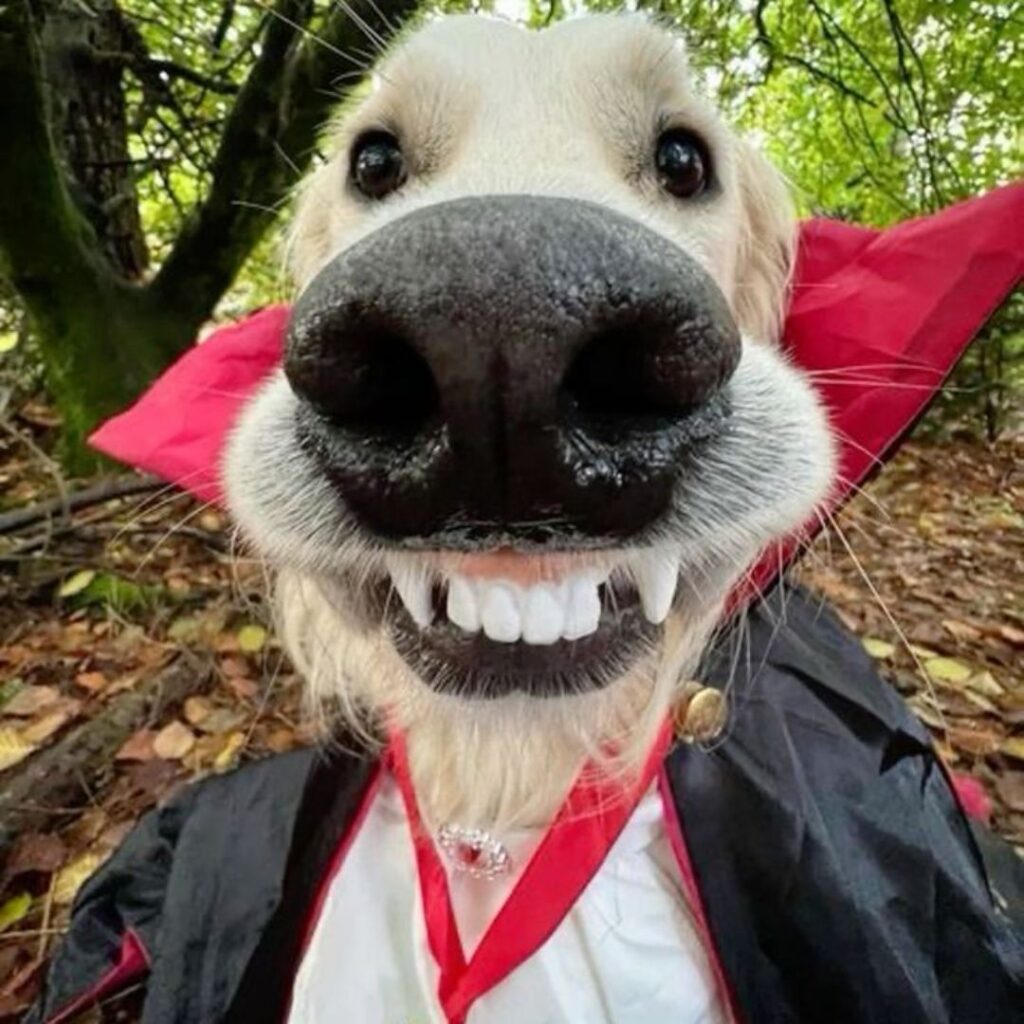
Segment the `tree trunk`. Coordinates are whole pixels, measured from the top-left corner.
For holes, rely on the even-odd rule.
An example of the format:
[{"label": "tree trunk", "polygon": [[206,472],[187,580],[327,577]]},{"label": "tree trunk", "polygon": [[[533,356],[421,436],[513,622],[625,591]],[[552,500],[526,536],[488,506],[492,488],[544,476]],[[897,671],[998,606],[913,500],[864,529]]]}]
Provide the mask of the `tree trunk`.
[{"label": "tree trunk", "polygon": [[[142,76],[155,71],[142,38],[112,0],[0,0],[0,119],[6,143],[0,166],[0,270],[23,300],[42,350],[49,385],[64,419],[63,444],[66,461],[77,470],[96,460],[84,448],[84,440],[99,421],[124,407],[189,346],[261,236],[276,218],[275,210],[313,160],[319,127],[341,99],[336,84],[367,39],[389,38],[397,22],[415,10],[417,0],[361,0],[362,14],[347,5],[325,6],[313,32],[307,28],[318,7],[310,0],[274,0],[261,31],[258,51],[245,83],[237,88],[210,171],[209,189],[187,218],[159,272],[146,282],[138,280],[147,258],[129,162],[122,76],[126,65]],[[195,76],[189,68],[177,68],[178,75]]]},{"label": "tree trunk", "polygon": [[77,0],[46,0],[40,38],[50,122],[53,126],[55,144],[73,183],[72,197],[92,225],[109,261],[127,281],[139,280],[149,263],[134,181],[134,166],[130,157],[123,82],[125,64],[134,41],[114,0],[90,0],[88,7]]},{"label": "tree trunk", "polygon": [[61,458],[71,471],[85,471],[96,464],[97,459],[84,448],[85,439],[98,422],[119,411],[195,339],[204,318],[181,314],[156,300],[146,290],[101,273],[90,280],[62,285],[60,297],[37,293],[30,305],[36,330],[45,341],[42,349],[49,387],[63,418]]}]

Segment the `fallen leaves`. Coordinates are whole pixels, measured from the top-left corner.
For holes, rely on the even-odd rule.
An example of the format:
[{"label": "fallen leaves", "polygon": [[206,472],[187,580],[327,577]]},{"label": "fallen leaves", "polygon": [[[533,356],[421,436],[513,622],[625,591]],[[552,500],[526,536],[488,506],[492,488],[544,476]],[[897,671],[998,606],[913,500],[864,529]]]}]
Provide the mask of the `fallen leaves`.
[{"label": "fallen leaves", "polygon": [[183,722],[175,720],[163,727],[153,738],[153,749],[156,756],[166,760],[179,760],[185,757],[193,747],[196,741],[195,735]]},{"label": "fallen leaves", "polygon": [[995,787],[999,798],[1012,810],[1019,812],[1024,812],[1024,772],[1010,770],[996,780]]},{"label": "fallen leaves", "polygon": [[65,599],[72,597],[84,591],[93,581],[96,577],[96,571],[92,569],[83,569],[76,572],[62,581],[57,590],[57,597]]},{"label": "fallen leaves", "polygon": [[26,758],[36,749],[35,745],[25,740],[18,730],[7,726],[0,726],[0,772],[15,766]]},{"label": "fallen leaves", "polygon": [[8,856],[3,875],[5,882],[11,879],[30,872],[52,873],[62,866],[67,856],[67,849],[63,840],[57,834],[36,832],[23,835],[16,841]]},{"label": "fallen leaves", "polygon": [[[57,534],[47,551],[0,579],[0,766],[0,785],[7,783],[25,761],[57,742],[78,724],[104,712],[149,679],[184,645],[216,654],[219,670],[208,691],[157,707],[156,716],[129,737],[89,783],[88,804],[72,814],[63,806],[51,810],[52,833],[35,825],[12,846],[0,877],[0,909],[20,915],[0,945],[0,977],[17,981],[0,985],[0,1015],[19,1014],[38,987],[48,944],[65,924],[74,895],[147,809],[190,780],[236,767],[243,758],[272,751],[275,746],[302,742],[289,722],[298,714],[299,686],[291,673],[266,657],[271,639],[249,630],[264,587],[259,571],[232,565],[215,553],[218,548],[174,533],[173,527],[196,508],[186,496],[173,496],[148,507],[145,500],[114,503],[73,518],[111,527],[84,540],[77,533]],[[204,531],[227,530],[223,515],[213,512],[196,517]],[[277,671],[272,707],[259,700],[267,688],[271,669]],[[236,586],[244,592],[244,603],[236,601]],[[37,487],[35,499],[47,495]]]},{"label": "fallen leaves", "polygon": [[32,906],[33,900],[30,893],[22,891],[7,899],[0,907],[0,933],[2,933],[25,918]]},{"label": "fallen leaves", "polygon": [[886,660],[892,657],[896,651],[895,645],[886,641],[873,637],[866,637],[862,640],[862,644],[867,653],[873,658],[879,660]]},{"label": "fallen leaves", "polygon": [[215,706],[209,698],[204,696],[193,696],[186,699],[183,710],[185,720],[192,726],[198,727],[215,712]]},{"label": "fallen leaves", "polygon": [[75,677],[75,684],[88,692],[92,694],[97,694],[102,693],[109,683],[109,681],[103,672],[95,671],[86,671],[78,673]]},{"label": "fallen leaves", "polygon": [[87,851],[70,862],[55,874],[52,885],[52,901],[59,906],[65,906],[71,904],[83,884],[99,867],[110,854],[97,851]]},{"label": "fallen leaves", "polygon": [[[1024,609],[1021,599],[1020,567],[1024,561],[1024,438],[1018,436],[984,449],[958,442],[933,446],[907,445],[863,495],[854,498],[838,517],[857,555],[858,567],[838,540],[819,542],[802,569],[804,579],[836,605],[841,619],[861,637],[865,650],[932,731],[941,754],[960,773],[971,773],[993,797],[993,826],[1024,849],[1024,817],[1018,775],[1024,762]],[[863,579],[862,570],[881,599],[881,605]]]},{"label": "fallen leaves", "polygon": [[246,735],[239,731],[228,734],[222,748],[214,759],[213,764],[214,771],[221,773],[227,771],[235,766],[246,739]]},{"label": "fallen leaves", "polygon": [[18,717],[31,717],[56,702],[60,696],[59,690],[53,686],[37,685],[21,687],[2,707],[2,714]]},{"label": "fallen leaves", "polygon": [[246,624],[237,631],[237,642],[239,650],[249,654],[257,653],[263,649],[267,639],[267,632],[265,628],[256,624]]},{"label": "fallen leaves", "polygon": [[1000,746],[1001,752],[1018,761],[1024,762],[1024,736],[1014,736],[1006,739]]},{"label": "fallen leaves", "polygon": [[154,747],[156,732],[150,729],[140,729],[131,735],[122,745],[115,755],[115,761],[132,762],[143,762],[151,760],[157,757]]},{"label": "fallen leaves", "polygon": [[959,684],[965,682],[972,674],[972,668],[950,657],[933,656],[924,660],[924,668],[931,679],[937,682],[943,682]]}]

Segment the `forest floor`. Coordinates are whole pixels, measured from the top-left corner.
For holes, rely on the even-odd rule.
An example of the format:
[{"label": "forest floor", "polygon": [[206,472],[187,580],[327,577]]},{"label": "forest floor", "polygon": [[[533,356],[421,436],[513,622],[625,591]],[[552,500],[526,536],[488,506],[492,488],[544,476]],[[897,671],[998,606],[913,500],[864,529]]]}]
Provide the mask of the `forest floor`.
[{"label": "forest floor", "polygon": [[[311,741],[313,731],[303,723],[300,685],[268,628],[264,576],[259,564],[235,556],[226,516],[175,491],[122,475],[94,480],[63,481],[44,453],[51,425],[46,409],[28,407],[0,446],[0,799],[0,1019],[14,1019],[32,997],[77,887],[113,849],[143,811],[187,781]],[[931,730],[949,766],[978,780],[995,828],[1024,850],[1024,632],[1024,437],[989,446],[965,441],[911,444],[837,517],[847,542],[834,534],[819,538],[802,562],[800,577],[828,598]],[[85,504],[66,516],[58,505],[96,485],[133,493]],[[57,511],[25,522],[18,509],[41,507],[56,498]],[[119,1018],[109,1009],[95,1020]]]}]

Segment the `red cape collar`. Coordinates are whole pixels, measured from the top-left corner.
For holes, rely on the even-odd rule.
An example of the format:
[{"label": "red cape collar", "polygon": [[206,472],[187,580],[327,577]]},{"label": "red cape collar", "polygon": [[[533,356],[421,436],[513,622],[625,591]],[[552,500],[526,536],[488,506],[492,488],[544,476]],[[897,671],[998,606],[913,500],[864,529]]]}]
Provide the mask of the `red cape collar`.
[{"label": "red cape collar", "polygon": [[[782,342],[794,363],[809,373],[827,408],[840,450],[839,480],[831,505],[837,508],[901,438],[935,394],[972,337],[1024,274],[1024,243],[1018,226],[1024,222],[1024,184],[1015,184],[883,231],[818,218],[801,224],[797,265]],[[203,501],[221,502],[220,466],[226,438],[242,406],[279,362],[289,310],[276,305],[214,332],[170,367],[131,408],[103,424],[89,440],[97,450],[184,487]],[[750,588],[764,587],[819,524],[816,520],[764,557],[749,578]]]}]

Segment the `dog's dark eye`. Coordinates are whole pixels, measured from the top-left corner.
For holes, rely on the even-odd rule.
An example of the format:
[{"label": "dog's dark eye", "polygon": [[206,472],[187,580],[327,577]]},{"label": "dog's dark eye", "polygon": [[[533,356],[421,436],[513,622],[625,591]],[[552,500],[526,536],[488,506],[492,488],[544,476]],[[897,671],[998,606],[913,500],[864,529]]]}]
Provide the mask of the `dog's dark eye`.
[{"label": "dog's dark eye", "polygon": [[658,139],[655,156],[655,162],[660,182],[667,191],[680,198],[692,198],[701,193],[708,185],[710,173],[710,162],[706,147],[700,138],[689,131],[677,129],[665,132]]},{"label": "dog's dark eye", "polygon": [[397,139],[389,133],[381,131],[364,134],[356,141],[351,158],[351,178],[356,187],[369,198],[380,199],[400,188],[406,179],[407,173],[405,159]]}]

